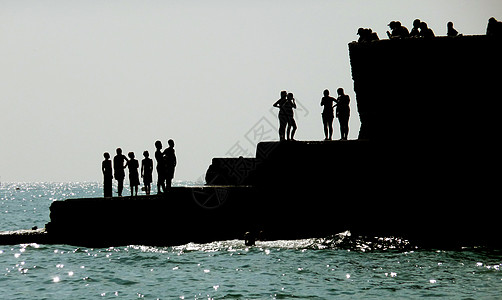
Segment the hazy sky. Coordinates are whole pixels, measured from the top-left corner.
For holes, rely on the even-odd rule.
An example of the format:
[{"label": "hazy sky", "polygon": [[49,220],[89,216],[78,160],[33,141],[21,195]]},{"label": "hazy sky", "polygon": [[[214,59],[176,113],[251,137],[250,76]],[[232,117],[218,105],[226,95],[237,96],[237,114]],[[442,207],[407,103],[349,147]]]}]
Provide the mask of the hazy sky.
[{"label": "hazy sky", "polygon": [[[128,0],[46,1],[0,0],[0,181],[102,181],[101,166],[103,152],[108,151],[113,156],[116,148],[121,147],[125,153],[133,150],[140,161],[144,150],[154,153],[154,143],[158,138],[166,147],[169,137],[175,140],[178,159],[175,180],[198,180],[205,172],[213,157],[238,156],[254,156],[256,143],[261,140],[277,140],[277,111],[270,106],[278,99],[281,89],[293,92],[299,105],[296,115],[298,140],[320,140],[324,138],[319,105],[323,90],[329,88],[333,95],[338,87],[343,87],[351,98],[350,139],[357,138],[359,124],[348,55],[348,43],[356,39],[358,27],[371,27],[383,40],[389,21],[399,20],[410,29],[413,19],[419,18],[427,22],[437,35],[446,35],[446,22],[453,21],[457,30],[464,34],[484,34],[490,16],[502,20],[502,0],[485,1],[429,0],[413,1],[270,0],[234,1],[162,1]],[[339,139],[339,126],[335,119],[335,138]]]}]

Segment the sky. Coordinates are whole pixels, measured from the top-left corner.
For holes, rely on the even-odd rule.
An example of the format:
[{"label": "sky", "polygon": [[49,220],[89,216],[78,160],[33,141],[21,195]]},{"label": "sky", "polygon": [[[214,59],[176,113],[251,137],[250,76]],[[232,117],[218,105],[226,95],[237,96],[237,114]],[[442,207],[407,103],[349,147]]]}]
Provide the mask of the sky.
[{"label": "sky", "polygon": [[[324,89],[330,89],[333,96],[341,86],[351,98],[350,139],[356,139],[360,127],[349,61],[348,44],[358,38],[356,32],[359,27],[371,28],[384,40],[388,22],[399,19],[410,30],[415,17],[425,21],[436,35],[446,35],[446,22],[452,21],[459,32],[465,35],[484,34],[490,16],[502,21],[502,0],[430,0],[414,1],[392,0],[379,1],[305,0],[200,1],[148,0],[96,0],[80,1],[0,0],[0,182],[47,182],[102,181],[101,164],[104,151],[114,155],[118,146],[126,153],[133,151],[140,161],[144,150],[148,150],[153,158],[155,140],[160,140],[167,148],[167,139],[174,139],[178,163],[175,181],[201,181],[213,157],[254,157],[258,141],[277,140],[277,110],[271,107],[283,90],[294,93],[298,107],[295,113],[298,128],[295,138],[299,140],[323,140],[323,135],[320,100]],[[338,123],[335,119],[334,140],[340,137]]]}]

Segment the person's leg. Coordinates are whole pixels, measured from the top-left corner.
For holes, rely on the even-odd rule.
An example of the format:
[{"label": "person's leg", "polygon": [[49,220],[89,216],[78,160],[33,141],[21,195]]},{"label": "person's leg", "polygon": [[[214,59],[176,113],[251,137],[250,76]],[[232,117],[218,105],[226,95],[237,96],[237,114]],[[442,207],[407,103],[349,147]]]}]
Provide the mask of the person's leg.
[{"label": "person's leg", "polygon": [[333,130],[333,118],[331,118],[328,122],[327,126],[328,125],[329,136],[329,140],[332,140]]},{"label": "person's leg", "polygon": [[123,186],[123,179],[119,179],[117,180],[118,182],[118,196],[120,197],[122,196]]},{"label": "person's leg", "polygon": [[291,136],[291,140],[294,140],[294,136],[296,132],[297,128],[297,126],[295,121],[292,117],[290,121],[290,122],[292,129]]}]

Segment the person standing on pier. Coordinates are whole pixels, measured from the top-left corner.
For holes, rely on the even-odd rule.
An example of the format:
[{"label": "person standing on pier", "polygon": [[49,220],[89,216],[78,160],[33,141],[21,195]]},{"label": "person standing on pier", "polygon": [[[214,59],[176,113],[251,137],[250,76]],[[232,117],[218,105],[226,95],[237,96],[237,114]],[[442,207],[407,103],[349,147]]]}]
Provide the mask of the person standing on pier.
[{"label": "person standing on pier", "polygon": [[297,127],[296,123],[294,119],[294,113],[293,109],[297,108],[293,94],[294,93],[288,93],[287,98],[287,100],[284,105],[284,110],[286,115],[287,121],[287,132],[286,136],[287,140],[295,141],[294,136],[297,129]]},{"label": "person standing on pier", "polygon": [[102,171],[104,179],[104,197],[112,197],[112,184],[113,176],[112,167],[112,163],[110,159],[110,154],[106,151],[103,155],[105,159],[102,163]]},{"label": "person standing on pier", "polygon": [[126,164],[129,170],[129,177],[131,193],[131,196],[133,196],[133,189],[135,192],[135,196],[139,195],[138,194],[138,187],[140,183],[139,178],[138,167],[139,169],[139,164],[138,160],[135,159],[135,155],[134,152],[129,152],[128,155],[130,159],[129,160]]},{"label": "person standing on pier", "polygon": [[[158,176],[157,186],[158,194],[162,194],[161,193],[165,192],[165,164],[163,155],[162,150],[162,145],[161,141],[157,140],[155,143],[156,151],[155,153],[155,157],[157,164],[156,168]],[[161,191],[161,186],[162,188],[162,192]]]},{"label": "person standing on pier", "polygon": [[148,150],[143,152],[144,158],[142,161],[141,170],[141,177],[143,178],[145,189],[146,195],[150,195],[151,190],[151,186],[153,169],[153,163],[152,159],[149,158],[149,154]]},{"label": "person standing on pier", "polygon": [[287,100],[287,92],[285,91],[281,91],[281,98],[274,103],[273,106],[279,108],[279,112],[278,116],[279,120],[279,133],[280,141],[284,141],[285,139],[285,134],[287,122],[287,117],[284,106]]},{"label": "person standing on pier", "polygon": [[350,110],[349,106],[350,100],[349,96],[344,94],[343,88],[338,88],[337,91],[338,95],[337,102],[336,116],[338,119],[340,124],[341,140],[348,140],[348,134],[349,128],[348,124],[350,115]]},{"label": "person standing on pier", "polygon": [[322,116],[323,125],[325,136],[325,140],[330,140],[332,139],[333,129],[333,122],[334,116],[333,109],[336,105],[336,99],[330,96],[329,95],[329,91],[327,88],[323,93],[324,97],[321,100],[321,101],[320,105],[324,107],[323,109]]},{"label": "person standing on pier", "polygon": [[164,159],[166,170],[165,174],[166,184],[166,188],[171,188],[172,184],[172,180],[174,177],[174,173],[177,162],[174,148],[175,142],[171,139],[167,141],[169,146],[164,152]]},{"label": "person standing on pier", "polygon": [[[114,176],[118,183],[118,196],[120,197],[122,196],[123,186],[123,182],[125,178],[125,174],[124,170],[127,164],[127,158],[122,153],[122,149],[117,147],[116,152],[116,156],[114,156],[113,164],[114,172]],[[125,160],[126,164],[123,164]]]}]

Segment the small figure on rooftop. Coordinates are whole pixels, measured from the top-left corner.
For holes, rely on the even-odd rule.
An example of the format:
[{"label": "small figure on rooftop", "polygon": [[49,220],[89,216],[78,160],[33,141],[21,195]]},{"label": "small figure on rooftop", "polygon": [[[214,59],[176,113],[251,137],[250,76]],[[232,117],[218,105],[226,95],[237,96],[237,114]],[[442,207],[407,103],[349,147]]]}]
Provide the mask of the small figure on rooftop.
[{"label": "small figure on rooftop", "polygon": [[492,16],[489,20],[487,27],[486,34],[487,36],[492,37],[498,37],[498,38],[502,37],[502,22],[498,21],[493,17]]},{"label": "small figure on rooftop", "polygon": [[151,189],[152,178],[153,168],[153,162],[151,158],[149,158],[149,152],[145,150],[143,153],[144,157],[142,161],[141,170],[141,176],[143,179],[145,190],[146,195],[150,195]]},{"label": "small figure on rooftop", "polygon": [[297,127],[296,123],[294,119],[294,113],[293,109],[296,109],[296,105],[295,100],[293,96],[293,93],[288,93],[287,98],[287,100],[284,105],[285,112],[287,120],[287,132],[286,136],[287,140],[295,141],[294,136],[297,129]]},{"label": "small figure on rooftop", "polygon": [[347,140],[348,138],[349,126],[348,126],[350,114],[350,110],[349,106],[350,100],[349,96],[344,94],[343,88],[337,88],[338,97],[336,103],[337,101],[336,117],[338,118],[340,125],[341,140]]},{"label": "small figure on rooftop", "polygon": [[450,37],[454,37],[459,36],[458,31],[454,29],[453,25],[453,21],[452,23],[451,21],[447,23],[447,36]]},{"label": "small figure on rooftop", "polygon": [[135,196],[139,195],[138,194],[138,187],[140,183],[139,178],[138,167],[139,169],[139,164],[138,160],[135,159],[135,155],[133,151],[128,153],[129,161],[127,162],[127,166],[129,170],[129,177],[131,192],[131,196],[133,196],[133,188],[135,192]]},{"label": "small figure on rooftop", "polygon": [[434,31],[433,33],[432,29],[428,28],[428,26],[426,22],[421,22],[420,27],[420,36],[424,38],[434,38],[435,36]]},{"label": "small figure on rooftop", "polygon": [[287,122],[287,113],[286,115],[284,104],[286,103],[287,99],[287,92],[285,91],[281,91],[281,98],[274,103],[273,106],[279,108],[278,118],[279,120],[279,133],[280,141],[284,141],[285,139],[285,133]]},{"label": "small figure on rooftop", "polygon": [[410,37],[420,37],[420,26],[421,22],[420,19],[415,19],[413,22],[413,27],[410,33]]},{"label": "small figure on rooftop", "polygon": [[373,32],[372,29],[360,28],[359,27],[357,34],[359,37],[358,42],[365,42],[378,41],[379,39],[379,38],[376,32]]},{"label": "small figure on rooftop", "polygon": [[113,178],[112,163],[110,159],[110,154],[106,151],[103,155],[105,159],[102,163],[102,171],[104,179],[104,197],[112,197],[112,180]]},{"label": "small figure on rooftop", "polygon": [[169,147],[165,150],[163,154],[164,158],[165,166],[166,170],[165,171],[166,184],[166,188],[171,188],[172,184],[172,180],[174,177],[175,168],[177,164],[177,162],[174,148],[175,142],[171,139],[169,139],[168,142]]},{"label": "small figure on rooftop", "polygon": [[389,39],[401,39],[406,38],[410,36],[408,29],[402,25],[399,21],[391,21],[388,25],[392,32],[387,31],[387,36],[388,34]]},{"label": "small figure on rooftop", "polygon": [[325,140],[330,140],[332,139],[333,129],[333,122],[334,116],[333,109],[336,105],[336,99],[330,96],[329,95],[329,91],[327,88],[323,93],[323,97],[320,104],[323,108],[322,116],[323,126],[325,136]]},{"label": "small figure on rooftop", "polygon": [[[158,194],[160,194],[165,191],[165,165],[164,158],[162,152],[162,145],[161,141],[157,140],[155,143],[156,150],[155,153],[155,158],[157,163],[156,168],[158,176],[157,184],[157,188]],[[161,190],[162,187],[162,192]]]},{"label": "small figure on rooftop", "polygon": [[[114,176],[118,183],[118,196],[120,197],[122,196],[123,186],[123,182],[125,178],[125,172],[124,170],[127,164],[127,158],[122,153],[122,149],[117,147],[116,151],[116,155],[113,160]],[[124,162],[126,162],[125,166]]]}]

